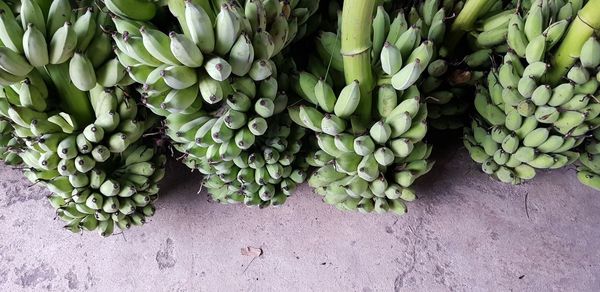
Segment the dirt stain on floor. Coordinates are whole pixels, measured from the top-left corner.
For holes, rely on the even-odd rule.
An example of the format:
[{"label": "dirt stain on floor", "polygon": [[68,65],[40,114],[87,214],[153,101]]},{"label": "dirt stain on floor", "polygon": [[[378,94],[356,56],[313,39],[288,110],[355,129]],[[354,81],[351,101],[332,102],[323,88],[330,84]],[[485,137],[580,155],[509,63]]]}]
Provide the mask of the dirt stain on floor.
[{"label": "dirt stain on floor", "polygon": [[15,273],[17,277],[14,284],[17,284],[24,288],[30,287],[34,287],[42,283],[48,282],[56,278],[56,274],[54,269],[45,263],[41,263],[41,264],[33,268],[29,268],[27,264],[23,265],[19,268],[15,268]]},{"label": "dirt stain on floor", "polygon": [[161,247],[161,249],[157,251],[156,257],[156,261],[160,271],[174,267],[176,263],[176,259],[175,259],[173,254],[174,250],[174,243],[171,238],[167,238],[165,242]]}]

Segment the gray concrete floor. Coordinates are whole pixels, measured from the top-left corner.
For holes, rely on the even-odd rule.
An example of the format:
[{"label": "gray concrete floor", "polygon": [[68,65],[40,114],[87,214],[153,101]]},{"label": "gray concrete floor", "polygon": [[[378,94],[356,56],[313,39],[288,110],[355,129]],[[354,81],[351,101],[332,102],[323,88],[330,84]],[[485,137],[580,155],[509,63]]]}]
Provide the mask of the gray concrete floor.
[{"label": "gray concrete floor", "polygon": [[[40,290],[69,291],[395,291],[599,291],[600,284],[600,194],[580,185],[575,179],[573,168],[541,175],[533,182],[515,188],[492,181],[471,162],[463,150],[453,150],[440,156],[435,170],[421,181],[418,187],[421,199],[410,205],[410,212],[403,217],[345,213],[325,204],[305,185],[282,207],[263,210],[209,203],[204,195],[197,195],[200,178],[177,166],[170,166],[169,178],[164,184],[157,214],[146,226],[104,240],[95,234],[75,235],[62,230],[40,188],[29,186],[16,170],[0,166],[0,291]],[[241,248],[249,246],[263,248],[264,254],[255,260],[240,253]],[[525,206],[526,196],[528,203],[528,218]]]}]

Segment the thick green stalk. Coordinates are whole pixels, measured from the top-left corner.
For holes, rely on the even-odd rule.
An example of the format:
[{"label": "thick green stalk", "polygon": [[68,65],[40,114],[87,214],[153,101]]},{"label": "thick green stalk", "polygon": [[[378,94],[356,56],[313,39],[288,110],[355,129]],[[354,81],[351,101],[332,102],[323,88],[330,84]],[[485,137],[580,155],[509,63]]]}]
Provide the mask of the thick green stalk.
[{"label": "thick green stalk", "polygon": [[551,62],[552,68],[548,75],[548,81],[552,84],[559,82],[566,74],[576,61],[580,54],[583,45],[596,31],[600,30],[600,0],[590,0],[578,13],[569,28],[566,35],[557,49]]},{"label": "thick green stalk", "polygon": [[465,32],[471,30],[474,24],[477,20],[481,13],[481,11],[485,11],[487,6],[492,1],[484,0],[468,0],[461,11],[452,24],[448,35],[445,39],[447,40],[446,46],[450,53],[453,52],[456,46],[462,38]]},{"label": "thick green stalk", "polygon": [[376,0],[349,0],[344,2],[342,15],[341,36],[341,51],[343,56],[344,72],[347,85],[356,80],[359,82],[361,91],[361,99],[356,114],[363,125],[367,125],[371,119],[372,99],[372,91],[374,87],[374,81],[371,60],[371,54],[370,50],[372,45],[371,39],[372,21]]},{"label": "thick green stalk", "polygon": [[89,93],[81,91],[74,86],[70,80],[68,70],[69,66],[67,61],[65,63],[58,65],[48,65],[45,67],[48,74],[51,79],[58,96],[59,105],[60,109],[73,116],[77,122],[79,126],[84,126],[93,122],[95,115],[88,96]]}]

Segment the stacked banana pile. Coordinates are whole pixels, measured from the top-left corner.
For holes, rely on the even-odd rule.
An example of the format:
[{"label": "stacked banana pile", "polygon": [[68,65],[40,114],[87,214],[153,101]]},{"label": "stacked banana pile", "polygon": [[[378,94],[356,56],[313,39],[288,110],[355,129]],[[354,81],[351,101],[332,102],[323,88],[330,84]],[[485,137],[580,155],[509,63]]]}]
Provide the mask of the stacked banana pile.
[{"label": "stacked banana pile", "polygon": [[[168,1],[169,10],[177,18],[181,32],[166,33],[154,27],[154,22],[161,21],[152,14],[138,15],[138,7],[133,2],[143,2],[145,6],[158,4],[150,1],[133,1],[129,3],[114,0],[105,2],[113,14],[116,30],[113,35],[119,60],[125,66],[130,78],[141,85],[138,90],[143,95],[145,105],[158,115],[165,117],[166,133],[173,142],[174,148],[183,153],[186,165],[205,174],[206,185],[217,202],[243,202],[249,205],[267,206],[281,204],[286,200],[280,194],[289,194],[296,182],[285,179],[295,172],[305,172],[305,167],[297,168],[296,155],[300,149],[303,132],[290,131],[289,123],[285,120],[288,97],[284,91],[287,86],[287,73],[282,70],[290,64],[276,64],[279,53],[308,30],[307,22],[318,7],[318,1],[246,1],[242,6],[236,1],[190,1],[176,0]],[[256,177],[249,181],[250,173]],[[223,193],[225,188],[233,192]]]},{"label": "stacked banana pile", "polygon": [[25,174],[31,181],[47,187],[53,193],[49,198],[59,217],[67,222],[65,228],[75,232],[82,230],[96,230],[103,236],[110,236],[116,227],[123,229],[143,224],[146,217],[154,214],[152,203],[156,198],[158,190],[157,183],[164,174],[165,157],[158,154],[153,149],[138,142],[144,133],[157,120],[139,111],[134,99],[120,87],[131,83],[116,59],[111,59],[111,40],[100,28],[111,21],[106,13],[83,6],[71,6],[70,1],[57,0],[52,2],[21,0],[18,6],[10,7],[0,1],[0,64],[0,80],[3,96],[0,100],[0,114],[8,121],[20,143],[25,145],[19,153],[25,167]]},{"label": "stacked banana pile", "polygon": [[600,62],[600,43],[593,37],[586,41],[576,63],[568,72],[565,79],[554,82],[549,82],[547,74],[552,68],[549,62],[553,47],[561,41],[568,25],[567,20],[559,20],[560,6],[549,5],[552,1],[535,1],[524,19],[518,14],[513,14],[507,24],[507,41],[510,48],[498,70],[493,70],[488,76],[487,89],[480,89],[476,95],[474,104],[481,118],[473,122],[470,128],[465,129],[465,144],[474,160],[482,164],[483,170],[504,182],[516,184],[534,177],[537,170],[554,169],[562,167],[576,161],[579,155],[574,150],[591,130],[597,127],[599,121],[600,106],[594,97],[599,95],[598,86],[599,82],[596,76]]},{"label": "stacked banana pile", "polygon": [[15,166],[21,164],[22,160],[18,154],[18,150],[22,149],[23,145],[20,140],[13,136],[13,129],[10,122],[4,120],[0,120],[0,158],[4,163],[8,165]]},{"label": "stacked banana pile", "polygon": [[581,183],[600,191],[600,128],[598,128],[593,131],[589,142],[585,146],[580,157],[577,176]]},{"label": "stacked banana pile", "polygon": [[[380,80],[373,91],[376,96],[376,117],[370,117],[371,107],[370,92],[364,92],[357,80],[341,86],[327,75],[315,75],[305,72],[299,74],[295,86],[298,94],[311,104],[290,108],[290,115],[296,123],[315,132],[318,150],[308,156],[308,163],[318,168],[309,179],[309,183],[320,195],[324,196],[324,201],[341,209],[383,213],[389,211],[399,214],[407,212],[405,202],[416,200],[415,192],[410,188],[416,179],[429,171],[434,164],[427,160],[433,148],[422,141],[427,132],[427,106],[419,82],[426,78],[428,66],[436,61],[436,51],[445,33],[445,10],[438,5],[438,1],[425,1],[420,14],[416,8],[409,13],[399,13],[390,22],[390,17],[383,7],[378,7],[373,21],[372,48],[369,54],[372,58],[375,78]],[[342,72],[345,65],[340,54],[341,42],[339,36],[322,32],[317,45],[322,64],[330,65],[330,70]]]}]

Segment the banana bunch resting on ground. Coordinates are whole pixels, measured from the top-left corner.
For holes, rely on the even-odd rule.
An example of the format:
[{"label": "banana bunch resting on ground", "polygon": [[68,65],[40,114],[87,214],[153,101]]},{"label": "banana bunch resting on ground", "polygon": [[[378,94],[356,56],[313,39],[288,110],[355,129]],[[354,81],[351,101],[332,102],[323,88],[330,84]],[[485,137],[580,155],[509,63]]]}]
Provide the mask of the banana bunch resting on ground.
[{"label": "banana bunch resting on ground", "polygon": [[[198,1],[170,0],[167,7],[179,23],[177,31],[161,31],[154,26],[163,19],[143,19],[124,8],[117,10],[106,4],[115,15],[114,19],[116,30],[113,35],[119,60],[133,80],[139,84],[138,91],[142,94],[145,105],[155,113],[165,118],[166,133],[177,150],[184,154],[183,162],[192,169],[197,169],[205,175],[206,186],[216,200],[222,202],[243,202],[249,205],[267,206],[282,204],[293,189],[292,182],[285,179],[295,172],[304,172],[305,168],[296,162],[296,155],[300,149],[303,132],[291,131],[285,116],[288,103],[286,68],[293,68],[293,64],[284,64],[280,53],[307,30],[307,22],[317,9],[319,2],[310,0],[294,1],[230,1]],[[255,172],[255,179],[249,180],[250,172]],[[233,191],[224,195],[223,188]],[[249,158],[257,160],[250,164]]]},{"label": "banana bunch resting on ground", "polygon": [[583,45],[579,56],[564,78],[557,81],[550,80],[550,73],[554,68],[550,61],[553,53],[552,49],[562,41],[570,21],[561,18],[561,6],[550,5],[558,1],[534,1],[525,17],[515,14],[510,15],[510,19],[506,24],[507,33],[506,38],[509,48],[499,68],[491,71],[487,79],[487,88],[480,88],[476,95],[474,104],[479,116],[465,132],[464,142],[473,159],[481,164],[484,171],[504,182],[516,184],[533,178],[538,170],[554,169],[563,167],[577,160],[579,156],[575,149],[593,129],[597,128],[599,124],[600,105],[597,100],[599,81],[596,75],[600,64],[600,44],[595,37],[589,38]]},{"label": "banana bunch resting on ground", "polygon": [[99,87],[85,94],[90,98],[96,119],[90,124],[80,124],[75,117],[64,112],[50,116],[49,113],[40,113],[39,117],[30,121],[32,135],[23,137],[27,143],[29,149],[20,154],[27,168],[25,175],[33,182],[44,185],[53,193],[49,198],[51,205],[57,209],[58,217],[67,222],[66,228],[74,232],[84,229],[89,231],[96,230],[103,236],[110,236],[116,227],[125,230],[134,225],[142,225],[147,218],[155,213],[153,203],[158,197],[158,182],[163,178],[166,156],[158,154],[152,146],[147,146],[141,143],[141,137],[156,120],[152,118],[145,119],[144,113],[139,113],[134,100],[127,97],[120,89]]},{"label": "banana bunch resting on ground", "polygon": [[59,217],[66,222],[65,228],[74,232],[82,230],[96,230],[103,236],[112,235],[116,227],[124,230],[133,225],[142,225],[146,218],[154,214],[153,202],[157,197],[158,188],[157,183],[164,175],[165,157],[140,142],[142,136],[155,122],[156,118],[138,110],[137,104],[124,87],[131,82],[118,61],[112,57],[111,39],[101,29],[111,21],[106,13],[87,6],[71,5],[71,1],[44,1],[22,0],[18,7],[10,7],[0,1],[0,72],[1,96],[0,101],[0,114],[14,130],[13,135],[19,139],[18,155],[23,161],[26,177],[33,182],[47,187],[53,194],[48,197]]},{"label": "banana bunch resting on ground", "polygon": [[275,206],[283,204],[293,193],[298,185],[306,179],[308,165],[302,155],[302,140],[305,134],[305,130],[292,124],[287,115],[281,115],[273,121],[274,125],[270,126],[267,132],[263,137],[267,140],[258,144],[260,148],[254,147],[249,151],[241,153],[232,160],[213,164],[206,163],[206,168],[201,168],[201,172],[206,176],[204,185],[211,194],[214,200],[223,203],[244,203],[244,205],[265,207],[271,205]]},{"label": "banana bunch resting on ground", "polygon": [[[316,45],[324,68],[329,67],[329,71],[310,70],[318,75],[306,72],[300,72],[295,81],[296,92],[310,104],[290,108],[290,115],[296,123],[315,132],[317,150],[310,154],[307,159],[309,164],[318,168],[307,181],[325,201],[341,209],[383,213],[390,211],[400,215],[406,212],[405,202],[416,200],[416,194],[411,188],[414,181],[432,168],[433,162],[428,161],[432,148],[423,141],[427,131],[427,115],[426,96],[420,82],[428,76],[427,69],[429,65],[436,62],[437,51],[444,36],[446,15],[445,10],[437,1],[425,1],[419,9],[413,9],[406,13],[400,12],[391,17],[382,5],[374,11],[370,50],[356,53],[369,60],[367,69],[377,84],[373,88],[356,80],[347,80],[344,84],[328,77],[336,75],[348,76],[353,69],[340,53],[342,47],[341,36],[330,33],[321,33]],[[371,92],[376,98],[372,103]]]}]

